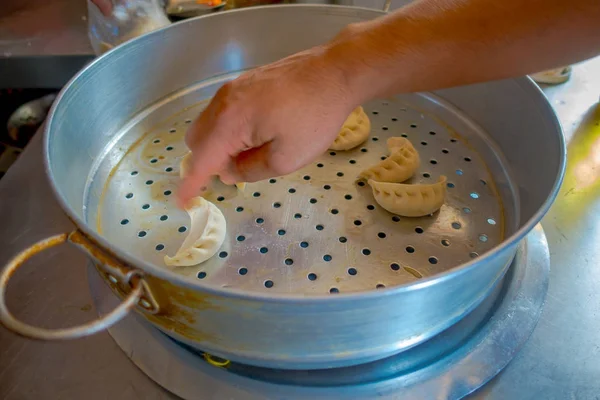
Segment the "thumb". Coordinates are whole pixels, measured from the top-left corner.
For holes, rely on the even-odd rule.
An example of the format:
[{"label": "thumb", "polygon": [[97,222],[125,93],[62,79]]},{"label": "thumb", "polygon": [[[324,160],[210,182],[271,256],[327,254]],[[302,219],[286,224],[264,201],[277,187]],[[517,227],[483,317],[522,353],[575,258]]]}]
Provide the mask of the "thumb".
[{"label": "thumb", "polygon": [[256,182],[270,177],[280,175],[272,169],[272,153],[275,147],[272,142],[267,142],[261,146],[247,150],[239,154],[233,161],[232,166],[227,172],[229,176],[239,182]]},{"label": "thumb", "polygon": [[266,179],[272,177],[285,175],[295,171],[304,165],[304,160],[299,156],[297,151],[290,151],[291,149],[279,140],[275,139],[259,147],[248,150],[239,154],[233,161],[234,168],[230,173],[237,182],[254,182]]}]

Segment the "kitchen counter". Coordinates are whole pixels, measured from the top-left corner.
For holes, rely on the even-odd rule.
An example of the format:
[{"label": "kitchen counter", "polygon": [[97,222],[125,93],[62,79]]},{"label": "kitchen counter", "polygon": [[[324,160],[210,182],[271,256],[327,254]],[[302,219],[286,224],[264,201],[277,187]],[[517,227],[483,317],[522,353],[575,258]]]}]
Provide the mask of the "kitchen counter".
[{"label": "kitchen counter", "polygon": [[[88,38],[87,5],[86,0],[1,0],[0,9],[0,88],[42,88],[59,89],[80,69],[95,57]],[[353,1],[338,1],[339,4],[353,4],[360,7],[382,8],[384,0],[355,0]],[[411,0],[394,0],[391,9],[396,9]],[[305,1],[301,3],[324,3],[321,1]]]},{"label": "kitchen counter", "polygon": [[0,20],[0,88],[61,88],[80,68],[95,57],[87,35],[87,11],[86,0],[2,0]]},{"label": "kitchen counter", "polygon": [[[541,319],[532,336],[521,351],[502,373],[472,396],[471,399],[596,399],[600,390],[600,322],[600,245],[600,143],[600,108],[597,104],[600,93],[600,57],[575,67],[572,79],[565,84],[544,89],[563,124],[568,144],[569,160],[565,181],[556,202],[543,221],[551,256],[551,273],[549,291]],[[20,338],[0,327],[0,398],[5,399],[170,399],[174,397],[156,385],[134,366],[105,332],[80,340],[58,343],[38,342]],[[87,285],[85,257],[74,249],[64,246],[49,250],[31,261],[13,277],[8,293],[8,305],[15,314],[27,322],[46,327],[67,327],[93,319],[95,314]],[[3,245],[0,255],[0,266],[21,249],[47,236],[71,230],[72,226],[55,201],[44,172],[39,132],[18,160],[0,182],[0,241]]]},{"label": "kitchen counter", "polygon": [[480,390],[475,398],[510,399],[598,399],[600,392],[600,278],[600,151],[600,57],[574,67],[574,75],[568,83],[543,89],[560,119],[566,137],[568,159],[565,180],[554,204],[542,222],[548,240],[551,260],[549,289],[541,318],[530,339],[508,367],[491,382]]}]

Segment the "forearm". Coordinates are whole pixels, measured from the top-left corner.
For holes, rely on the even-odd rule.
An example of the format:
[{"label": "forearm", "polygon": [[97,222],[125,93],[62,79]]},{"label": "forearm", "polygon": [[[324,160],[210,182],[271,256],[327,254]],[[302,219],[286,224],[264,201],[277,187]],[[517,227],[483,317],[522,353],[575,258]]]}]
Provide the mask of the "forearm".
[{"label": "forearm", "polygon": [[334,64],[338,65],[350,87],[358,95],[358,101],[398,93],[430,90],[522,75],[583,60],[600,53],[600,0],[505,0],[501,1],[481,0],[418,0],[410,5],[382,18],[352,27],[329,46],[328,55]]}]

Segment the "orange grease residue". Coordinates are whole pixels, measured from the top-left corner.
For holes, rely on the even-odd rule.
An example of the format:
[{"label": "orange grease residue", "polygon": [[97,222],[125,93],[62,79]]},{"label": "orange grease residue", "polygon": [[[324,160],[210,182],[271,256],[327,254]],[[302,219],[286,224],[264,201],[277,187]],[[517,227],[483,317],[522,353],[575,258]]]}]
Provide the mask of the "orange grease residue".
[{"label": "orange grease residue", "polygon": [[78,230],[77,230],[69,234],[68,240],[80,248],[95,260],[104,265],[117,270],[124,275],[125,275],[134,269],[118,261],[118,259],[113,252],[102,248],[92,239],[84,233]]},{"label": "orange grease residue", "polygon": [[55,246],[63,243],[67,240],[68,234],[60,234],[45,239],[32,245],[24,250],[16,256],[7,264],[6,268],[10,267],[15,266],[8,276],[8,278],[12,277],[19,267],[32,257],[38,254],[44,250]]},{"label": "orange grease residue", "polygon": [[[217,339],[200,331],[195,327],[197,311],[206,309],[219,310],[219,306],[215,306],[211,301],[216,297],[212,296],[174,285],[169,282],[146,274],[144,278],[152,295],[159,305],[159,313],[155,315],[145,312],[141,314],[147,319],[166,330],[175,332],[187,338],[197,341],[215,340]],[[100,265],[119,270],[122,275],[126,275],[134,269],[126,264],[120,262],[112,252],[101,249],[93,240],[80,231],[76,231],[69,235],[69,241],[80,247],[98,262],[94,263],[98,271],[112,290],[123,299],[128,293],[128,287],[119,282],[115,283],[108,279],[108,274]]]},{"label": "orange grease residue", "polygon": [[[189,110],[207,104],[211,100],[203,100],[189,106],[157,123],[155,126],[144,133],[132,144],[119,161],[111,170],[106,181],[103,186],[102,192],[98,204],[98,210],[96,218],[96,229],[99,234],[102,234],[103,230],[102,225],[102,208],[109,185],[114,176],[119,169],[119,167],[124,159],[131,153],[137,150],[138,147],[142,145],[147,138],[152,134],[163,129],[170,124],[171,121],[178,118]],[[141,150],[142,156],[147,156],[149,151],[155,147],[152,147],[153,143],[150,141],[146,148]],[[172,135],[174,142],[176,138],[180,139],[183,134],[182,132]],[[149,156],[147,162],[148,161],[154,156]],[[178,125],[176,121],[173,125],[173,126]],[[165,157],[160,156],[161,161]]]}]

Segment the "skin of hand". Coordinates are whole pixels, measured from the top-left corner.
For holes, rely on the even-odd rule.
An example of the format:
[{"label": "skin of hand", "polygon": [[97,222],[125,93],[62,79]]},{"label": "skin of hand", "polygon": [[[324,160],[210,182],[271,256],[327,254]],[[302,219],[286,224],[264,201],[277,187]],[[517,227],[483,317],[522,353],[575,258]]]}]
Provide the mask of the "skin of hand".
[{"label": "skin of hand", "polygon": [[247,73],[228,83],[219,91],[187,132],[186,142],[193,155],[193,170],[182,183],[179,192],[180,205],[185,205],[189,199],[199,194],[212,175],[219,175],[226,183],[249,182],[289,173],[309,163],[327,149],[347,116],[354,107],[374,98],[405,92],[425,91],[523,75],[583,60],[600,53],[600,0],[502,0],[417,0],[412,3],[381,18],[348,26],[330,42]]},{"label": "skin of hand", "polygon": [[179,195],[182,206],[205,186],[213,175],[218,175],[224,183],[252,182],[275,176],[288,174],[311,162],[315,156],[324,152],[333,141],[346,118],[361,101],[349,91],[343,75],[336,65],[325,60],[326,47],[316,47],[271,64],[254,69],[227,83],[220,88],[208,106],[191,126],[186,135],[186,144],[192,150],[193,158],[191,171],[180,188]]},{"label": "skin of hand", "polygon": [[103,15],[107,16],[107,17],[111,15],[113,6],[111,0],[91,0],[91,2],[95,4],[99,9]]}]

